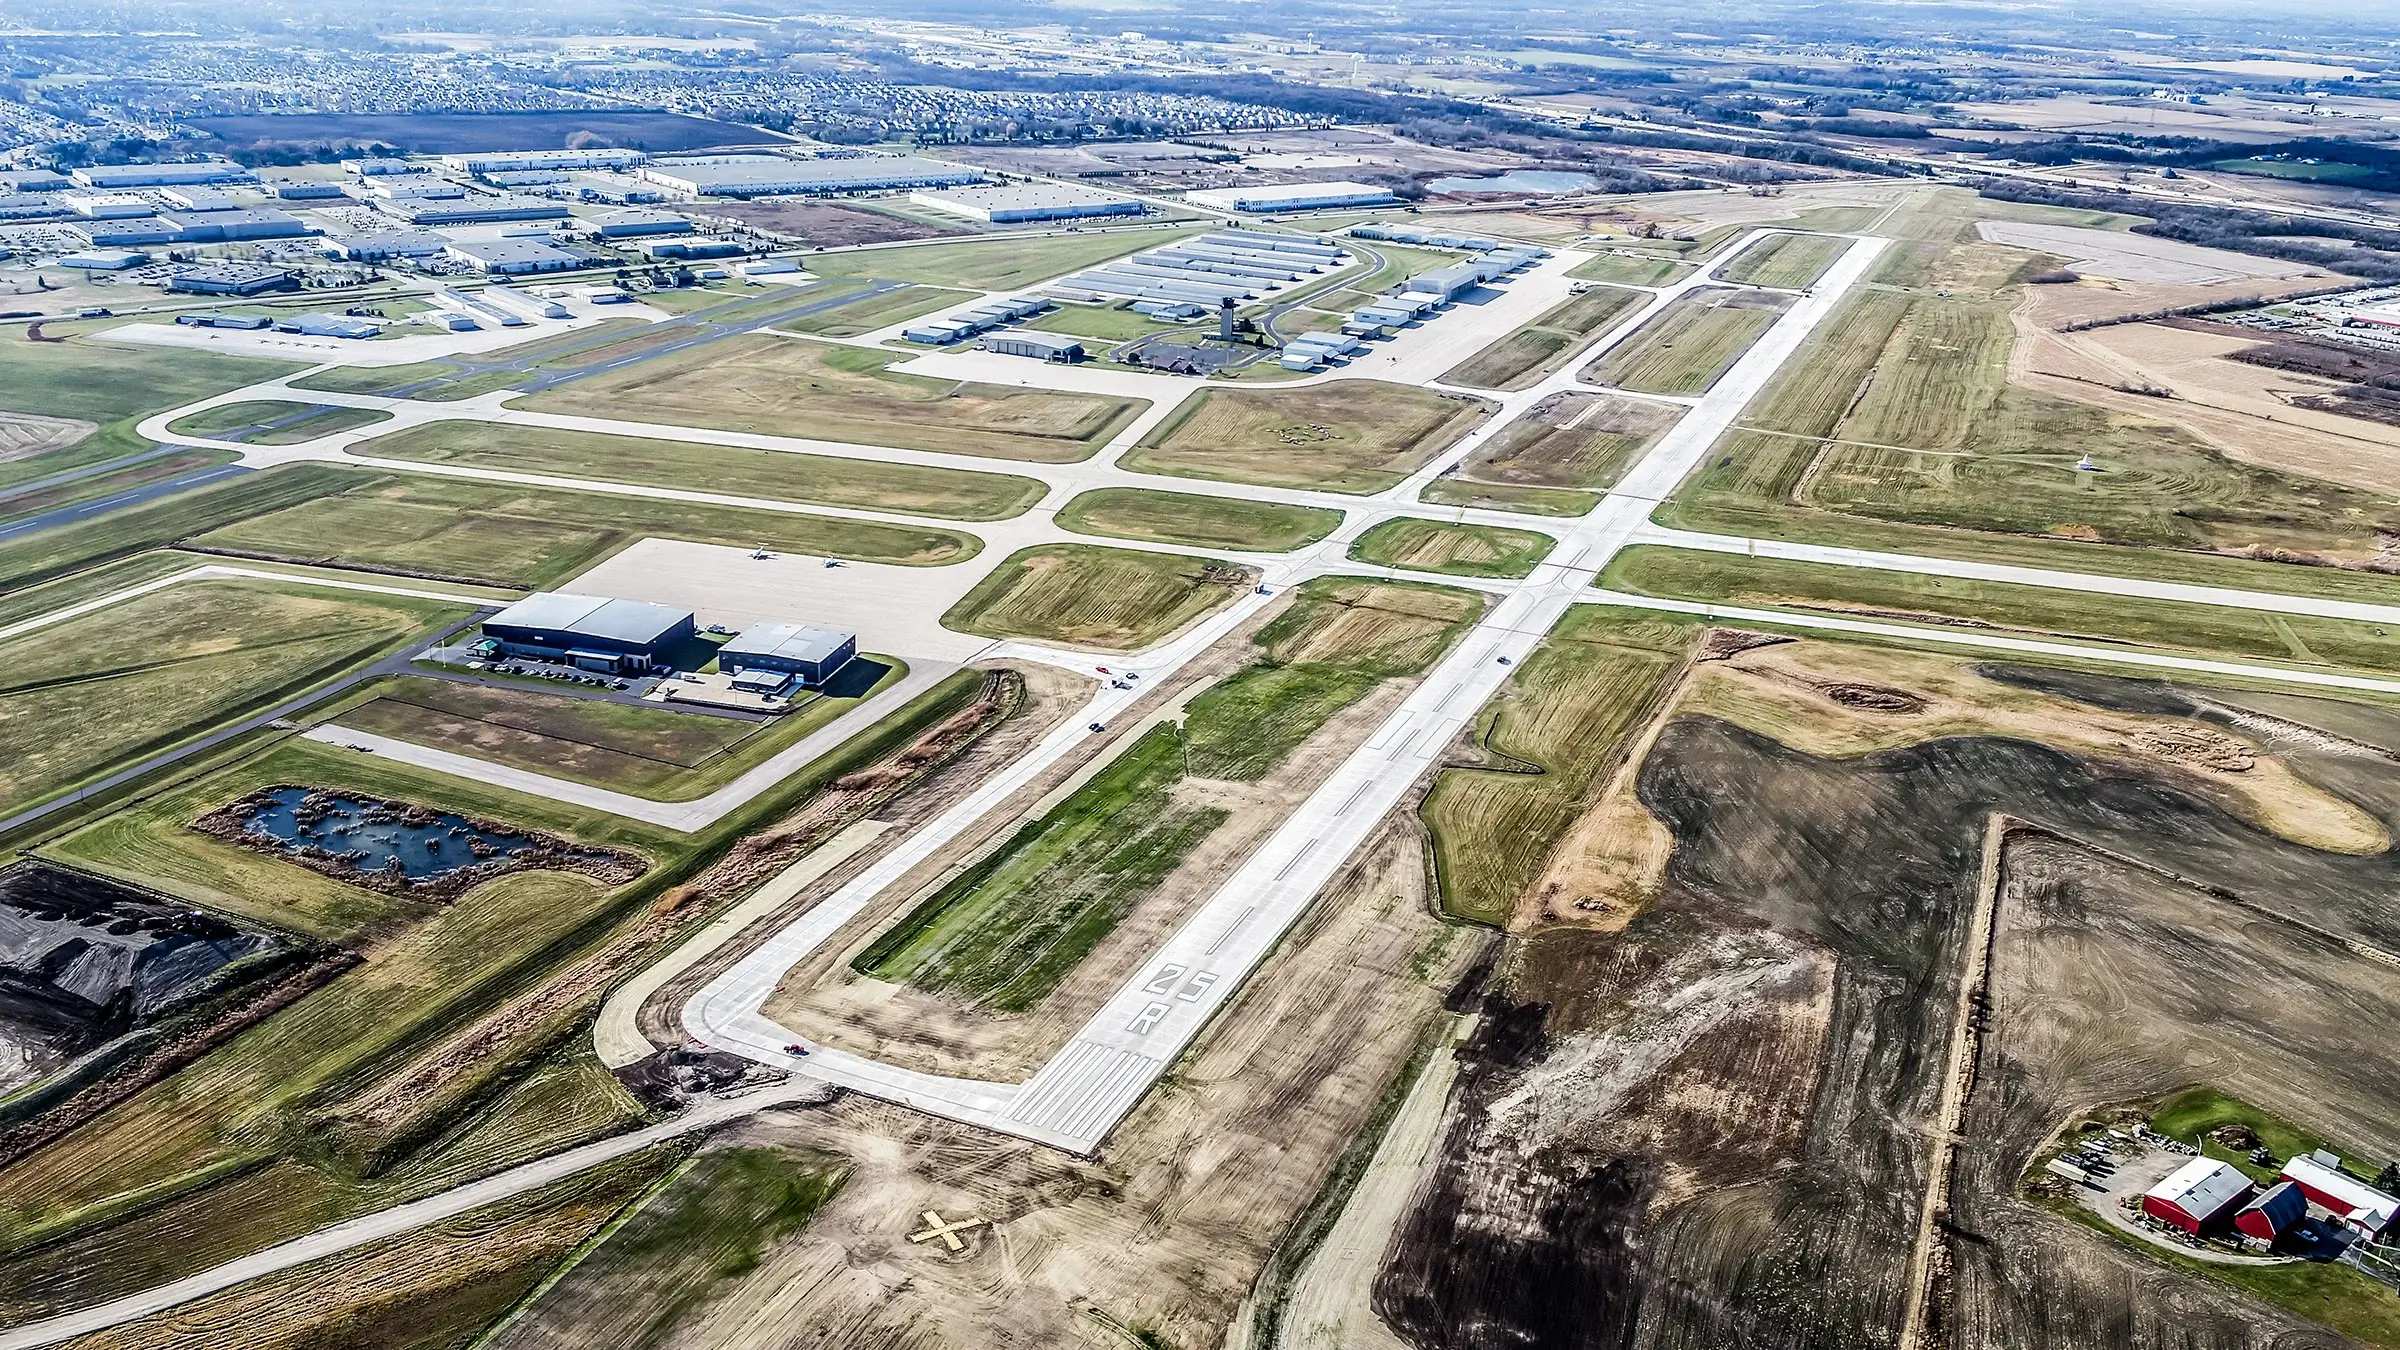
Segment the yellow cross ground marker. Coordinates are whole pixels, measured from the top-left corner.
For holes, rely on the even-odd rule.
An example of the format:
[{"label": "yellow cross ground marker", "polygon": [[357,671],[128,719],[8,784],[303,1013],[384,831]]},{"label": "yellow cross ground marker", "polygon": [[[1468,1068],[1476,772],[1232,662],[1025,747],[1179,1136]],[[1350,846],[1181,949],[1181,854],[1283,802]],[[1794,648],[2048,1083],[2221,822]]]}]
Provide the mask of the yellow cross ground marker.
[{"label": "yellow cross ground marker", "polygon": [[952,1222],[944,1220],[938,1210],[927,1210],[921,1216],[928,1227],[907,1236],[911,1243],[942,1241],[950,1252],[963,1251],[966,1247],[959,1234],[985,1224],[984,1220],[971,1216]]}]

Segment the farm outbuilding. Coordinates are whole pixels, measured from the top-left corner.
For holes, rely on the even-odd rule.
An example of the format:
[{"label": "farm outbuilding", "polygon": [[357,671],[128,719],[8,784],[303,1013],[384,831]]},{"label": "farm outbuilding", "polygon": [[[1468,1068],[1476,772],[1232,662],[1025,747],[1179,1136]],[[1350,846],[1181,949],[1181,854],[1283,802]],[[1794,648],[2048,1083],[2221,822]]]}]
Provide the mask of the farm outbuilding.
[{"label": "farm outbuilding", "polygon": [[2373,1241],[2380,1241],[2392,1231],[2396,1213],[2400,1213],[2400,1200],[2340,1170],[2340,1157],[2320,1149],[2313,1153],[2288,1160],[2281,1171],[2283,1179],[2296,1185],[2311,1203],[2323,1208],[2348,1227]]},{"label": "farm outbuilding", "polygon": [[2142,1196],[2143,1213],[2196,1235],[2221,1226],[2252,1196],[2252,1186],[2244,1175],[2224,1162],[2203,1158],[2192,1158]]},{"label": "farm outbuilding", "polygon": [[2285,1180],[2266,1190],[2240,1209],[2234,1220],[2235,1229],[2246,1237],[2270,1246],[2307,1215],[2309,1199],[2295,1183]]},{"label": "farm outbuilding", "polygon": [[481,630],[509,655],[611,671],[644,671],[664,664],[677,646],[695,639],[697,629],[692,613],[656,604],[611,598],[544,592],[533,594],[485,620]]}]

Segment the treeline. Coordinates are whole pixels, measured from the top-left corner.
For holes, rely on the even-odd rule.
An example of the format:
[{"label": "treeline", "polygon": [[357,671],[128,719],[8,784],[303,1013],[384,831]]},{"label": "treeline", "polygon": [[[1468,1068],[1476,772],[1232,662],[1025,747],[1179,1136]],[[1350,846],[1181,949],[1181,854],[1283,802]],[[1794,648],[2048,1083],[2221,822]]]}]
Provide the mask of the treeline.
[{"label": "treeline", "polygon": [[2181,168],[2199,167],[2230,160],[2283,158],[2346,165],[2366,170],[2367,174],[2344,179],[2344,185],[2400,192],[2400,148],[2386,143],[2312,137],[2261,144],[2245,144],[2198,137],[2164,136],[2114,136],[2099,139],[2070,135],[2045,140],[1997,147],[1991,153],[1994,158],[2007,158],[2028,164],[2058,166],[2083,161]]},{"label": "treeline", "polygon": [[1917,171],[1852,154],[1830,146],[1799,139],[1771,141],[1748,140],[1730,141],[1725,137],[1679,132],[1667,129],[1598,127],[1585,129],[1581,134],[1603,142],[1641,147],[1732,154],[1748,159],[1804,165],[1879,176],[1906,176]]},{"label": "treeline", "polygon": [[[2400,280],[2400,231],[2305,217],[2218,207],[2148,201],[2121,191],[2089,190],[2014,180],[1983,183],[1979,194],[1994,200],[2151,216],[2151,222],[2133,227],[2136,233],[2320,267],[2380,281]],[[2347,242],[2346,247],[2319,240]]]}]

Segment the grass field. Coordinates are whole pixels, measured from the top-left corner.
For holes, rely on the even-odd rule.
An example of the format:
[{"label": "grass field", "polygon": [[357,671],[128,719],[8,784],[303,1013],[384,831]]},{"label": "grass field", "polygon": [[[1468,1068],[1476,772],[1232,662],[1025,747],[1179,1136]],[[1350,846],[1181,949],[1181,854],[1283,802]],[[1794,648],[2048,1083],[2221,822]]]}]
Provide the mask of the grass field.
[{"label": "grass field", "polygon": [[[784,322],[776,327],[787,331],[837,338],[855,337],[971,299],[973,292],[932,286],[912,285],[896,290],[867,295],[838,307]],[[823,286],[847,285],[852,283],[828,281]],[[816,294],[813,290],[801,293],[803,297]]]},{"label": "grass field", "polygon": [[1245,592],[1255,580],[1250,570],[1211,560],[1077,544],[1033,546],[1013,554],[946,613],[942,621],[948,628],[1002,638],[1019,638],[1125,650],[1144,648]]},{"label": "grass field", "polygon": [[1341,524],[1342,513],[1327,509],[1132,488],[1106,488],[1089,491],[1071,500],[1056,516],[1059,526],[1080,533],[1209,548],[1272,552],[1289,551],[1323,539]]},{"label": "grass field", "polygon": [[1024,323],[1025,328],[1089,338],[1112,345],[1156,333],[1177,331],[1201,326],[1163,323],[1132,311],[1119,304],[1102,305],[1068,304]]},{"label": "grass field", "polygon": [[1445,374],[1444,381],[1478,388],[1517,390],[1535,383],[1567,355],[1640,306],[1648,297],[1638,291],[1600,284],[1542,314],[1534,323],[1487,347]]},{"label": "grass field", "polygon": [[1612,487],[1627,467],[1679,421],[1683,411],[1675,406],[1613,395],[1572,392],[1549,396],[1476,448],[1460,467],[1459,476],[1488,484],[1587,491]]},{"label": "grass field", "polygon": [[1685,621],[1578,606],[1519,668],[1508,686],[1483,712],[1477,738],[1491,760],[1491,768],[1447,769],[1436,779],[1419,812],[1430,833],[1444,910],[1462,919],[1504,925],[1522,893],[1541,874],[1553,849],[1599,785],[1682,658],[1698,626]]},{"label": "grass field", "polygon": [[1550,536],[1531,531],[1413,519],[1392,519],[1380,523],[1363,532],[1347,552],[1351,559],[1382,565],[1420,569],[1466,576],[1514,578],[1528,576],[1556,544]]},{"label": "grass field", "polygon": [[0,522],[16,520],[77,503],[107,497],[211,467],[233,463],[241,457],[238,451],[211,449],[187,449],[37,489],[19,489],[0,497]]},{"label": "grass field", "polygon": [[2339,1156],[2356,1157],[2357,1149],[2340,1145],[2247,1102],[2205,1086],[2193,1086],[2158,1103],[2149,1113],[2150,1128],[2185,1143],[2197,1143],[2205,1156],[2222,1161],[2269,1186],[2281,1174],[2277,1167],[2262,1167],[2250,1162],[2246,1150],[2237,1152],[2205,1136],[2230,1124],[2249,1128],[2277,1159],[2289,1159],[2328,1147]]},{"label": "grass field", "polygon": [[999,520],[1022,514],[1044,495],[1045,485],[1032,478],[888,462],[475,421],[429,423],[353,445],[349,452],[360,456],[667,487],[705,486],[712,492],[957,520]]},{"label": "grass field", "polygon": [[[2022,255],[1979,245],[1910,245],[1896,251],[1883,287],[1853,296],[1817,331],[1661,515],[1689,527],[2112,571],[2331,593],[2387,588],[2381,580],[2291,567],[2276,581],[2235,581],[2234,564],[2087,547],[2069,541],[2359,564],[2377,557],[2378,539],[2400,522],[2400,500],[2235,462],[2168,424],[2012,386],[2006,376]],[[2074,469],[2086,452],[2100,468],[2093,474]]]},{"label": "grass field", "polygon": [[529,371],[490,371],[462,379],[463,367],[447,362],[433,361],[397,366],[365,367],[337,367],[292,381],[290,388],[321,392],[396,396],[399,390],[430,381],[439,381],[408,396],[419,401],[455,401],[514,387],[529,377]]},{"label": "grass field", "polygon": [[0,462],[0,487],[81,467],[150,448],[151,442],[135,434],[134,426],[149,415],[306,368],[292,363],[242,358],[169,347],[107,341],[104,336],[72,337],[64,341],[25,342],[19,329],[0,341],[0,410],[96,423],[96,430],[73,443]]},{"label": "grass field", "polygon": [[1056,463],[1086,459],[1146,406],[1139,400],[935,379],[891,373],[887,368],[905,356],[787,338],[744,336],[715,342],[533,396],[522,404],[531,410],[661,421],[683,425]]},{"label": "grass field", "polygon": [[1705,393],[1776,320],[1790,303],[1789,298],[1756,292],[1711,287],[1688,292],[1583,372],[1589,381],[1653,394],[1694,395]]},{"label": "grass field", "polygon": [[819,516],[384,472],[365,478],[354,473],[295,502],[189,536],[194,547],[250,556],[534,588],[562,581],[642,538],[654,536],[745,548],[766,544],[772,550],[911,565],[940,565],[962,561],[980,551],[980,541],[956,531],[845,520]]},{"label": "grass field", "polygon": [[1298,588],[1285,611],[1256,634],[1258,661],[1192,700],[1185,723],[1154,726],[1059,806],[1025,827],[981,862],[949,881],[859,953],[852,964],[859,972],[1015,1012],[1035,1007],[1071,973],[1142,897],[1154,891],[1196,846],[1228,818],[1205,794],[1180,790],[1190,777],[1254,781],[1273,771],[1330,718],[1367,695],[1384,679],[1423,671],[1483,612],[1481,597],[1443,587],[1320,578]]},{"label": "grass field", "polygon": [[286,424],[236,437],[241,444],[289,445],[390,420],[390,413],[381,410],[332,407],[281,400],[254,400],[216,406],[172,421],[167,429],[180,434],[224,438],[226,433],[241,432],[279,418],[292,418]]},{"label": "grass field", "polygon": [[1669,285],[1689,275],[1695,269],[1693,265],[1661,258],[1621,254],[1603,254],[1579,265],[1568,273],[1576,279],[1637,286],[1656,287]]},{"label": "grass field", "polygon": [[841,687],[767,722],[750,722],[649,706],[638,707],[540,692],[415,678],[392,681],[332,719],[338,725],[657,800],[687,802],[724,786],[734,778],[848,712],[904,677],[908,667],[896,658],[864,655]]},{"label": "grass field", "polygon": [[206,581],[167,588],[0,643],[0,767],[0,814],[38,802],[297,692],[410,641],[467,609],[408,598],[250,582]]},{"label": "grass field", "polygon": [[663,1345],[716,1295],[721,1284],[752,1268],[766,1251],[797,1232],[839,1191],[848,1173],[845,1159],[806,1148],[737,1146],[705,1151],[694,1158],[516,1314],[504,1329],[483,1344],[494,1350],[577,1350],[603,1344],[615,1350],[646,1350]]},{"label": "grass field", "polygon": [[2353,621],[2120,596],[2099,597],[2049,588],[1644,546],[1618,553],[1598,580],[1606,588],[1663,597],[1852,614],[1886,620],[1952,624],[1967,622],[1992,628],[2282,664],[2387,671],[2400,669],[2400,635]]},{"label": "grass field", "polygon": [[1390,487],[1457,441],[1487,414],[1481,401],[1365,380],[1346,380],[1288,390],[1205,390],[1162,424],[1122,460],[1125,467],[1145,472],[1351,493],[1370,493]]},{"label": "grass field", "polygon": [[1815,283],[1852,245],[1849,239],[1823,235],[1776,234],[1751,245],[1718,270],[1715,276],[1727,281],[1781,289],[1802,289]]},{"label": "grass field", "polygon": [[824,277],[860,276],[946,287],[988,291],[1014,289],[1053,279],[1135,251],[1157,247],[1200,230],[1195,226],[1176,230],[1089,231],[1040,237],[967,239],[891,248],[816,255],[806,260],[810,270]]},{"label": "grass field", "polygon": [[1491,508],[1541,516],[1574,517],[1590,513],[1603,498],[1598,492],[1522,487],[1487,483],[1447,473],[1427,486],[1419,497],[1425,504]]},{"label": "grass field", "polygon": [[130,557],[240,519],[295,503],[363,481],[359,474],[333,466],[301,464],[245,475],[138,506],[117,510],[83,521],[26,534],[0,544],[0,598],[86,568]]},{"label": "grass field", "polygon": [[1383,297],[1393,288],[1409,277],[1459,261],[1459,254],[1385,243],[1344,243],[1346,248],[1369,249],[1383,260],[1371,269],[1351,268],[1327,278],[1310,282],[1278,297],[1278,301],[1305,298],[1313,308],[1343,315]]}]

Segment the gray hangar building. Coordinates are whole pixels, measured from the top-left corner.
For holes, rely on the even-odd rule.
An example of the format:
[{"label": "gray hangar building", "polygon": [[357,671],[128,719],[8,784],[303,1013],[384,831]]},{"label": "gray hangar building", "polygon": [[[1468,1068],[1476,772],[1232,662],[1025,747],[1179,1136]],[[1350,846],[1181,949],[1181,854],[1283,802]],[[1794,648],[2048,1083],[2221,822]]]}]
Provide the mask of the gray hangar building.
[{"label": "gray hangar building", "polygon": [[856,638],[850,633],[808,625],[778,622],[753,625],[719,648],[719,668],[733,673],[735,688],[774,693],[796,677],[803,687],[818,688],[856,656]]},{"label": "gray hangar building", "polygon": [[533,594],[484,620],[482,632],[508,656],[572,664],[588,669],[616,672],[640,672],[658,668],[675,648],[697,637],[692,613],[647,602],[546,592]]}]

